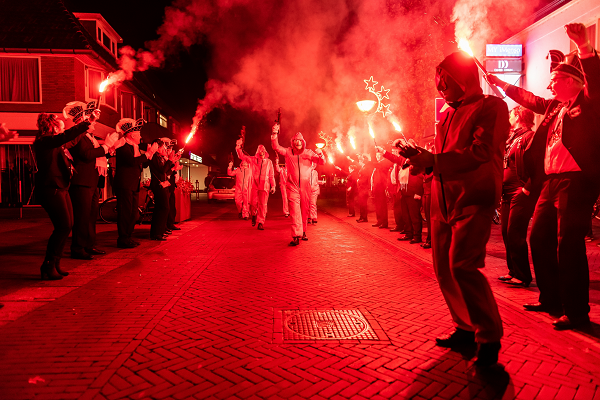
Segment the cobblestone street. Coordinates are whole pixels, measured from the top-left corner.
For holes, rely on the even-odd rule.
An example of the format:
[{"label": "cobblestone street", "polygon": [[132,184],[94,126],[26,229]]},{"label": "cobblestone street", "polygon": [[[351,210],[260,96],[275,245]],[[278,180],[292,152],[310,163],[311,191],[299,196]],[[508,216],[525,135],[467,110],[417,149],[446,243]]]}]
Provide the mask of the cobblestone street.
[{"label": "cobblestone street", "polygon": [[[397,234],[355,222],[338,201],[320,200],[319,224],[308,226],[308,241],[295,248],[287,245],[290,240],[289,220],[283,217],[279,194],[272,196],[264,232],[239,219],[233,203],[194,202],[191,221],[183,222],[166,243],[145,240],[135,249],[116,249],[116,225],[99,225],[99,246],[109,253],[87,262],[65,259],[64,268],[72,274],[61,281],[39,281],[39,267],[51,226],[45,218],[1,221],[2,253],[0,300],[6,306],[0,310],[0,399],[188,399],[294,398],[299,399],[453,399],[600,399],[600,302],[598,294],[599,251],[595,242],[588,245],[592,274],[592,332],[555,331],[547,314],[525,312],[522,303],[537,301],[537,287],[510,288],[495,279],[506,272],[499,227],[495,226],[488,250],[486,273],[496,296],[505,328],[499,367],[482,372],[473,366],[474,354],[454,352],[435,346],[434,338],[453,329],[451,319],[433,273],[430,250],[396,240]],[[316,326],[326,331],[332,325],[318,318],[327,310],[357,310],[370,326],[374,336],[370,339],[291,339],[287,316],[305,310],[317,316]],[[136,227],[136,237],[147,238],[149,227]]]}]

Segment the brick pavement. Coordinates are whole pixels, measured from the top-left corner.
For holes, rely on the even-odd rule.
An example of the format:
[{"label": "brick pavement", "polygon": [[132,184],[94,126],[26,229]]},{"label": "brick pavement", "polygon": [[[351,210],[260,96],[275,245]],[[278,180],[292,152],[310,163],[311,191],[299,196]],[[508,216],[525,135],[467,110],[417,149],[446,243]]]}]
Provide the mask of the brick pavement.
[{"label": "brick pavement", "polygon": [[[432,271],[429,251],[394,240],[396,235],[345,219],[343,208],[328,203],[316,226],[308,227],[309,241],[290,249],[289,223],[274,200],[263,232],[255,229],[247,222],[238,220],[233,205],[202,206],[207,212],[181,225],[182,229],[165,243],[146,242],[136,250],[113,250],[106,256],[72,266],[72,276],[51,284],[37,286],[43,292],[55,290],[55,297],[0,327],[0,399],[40,398],[132,399],[240,398],[355,399],[408,398],[424,399],[481,398],[600,399],[600,350],[597,324],[593,332],[554,332],[546,316],[522,311],[521,302],[535,299],[536,289],[512,289],[495,282],[496,273],[504,272],[501,258],[489,256],[487,268],[506,328],[499,362],[505,367],[486,374],[473,367],[473,354],[461,354],[435,347],[433,339],[453,326]],[[317,341],[289,344],[277,338],[275,325],[282,309],[365,309],[385,333],[387,341]],[[592,321],[600,322],[597,304],[592,305]]]}]

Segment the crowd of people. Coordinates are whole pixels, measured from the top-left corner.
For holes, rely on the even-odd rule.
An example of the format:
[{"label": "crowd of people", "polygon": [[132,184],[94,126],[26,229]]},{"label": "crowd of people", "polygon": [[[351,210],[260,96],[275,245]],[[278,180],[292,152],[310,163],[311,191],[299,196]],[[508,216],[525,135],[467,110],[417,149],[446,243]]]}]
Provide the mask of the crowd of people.
[{"label": "crowd of people", "polygon": [[[538,301],[524,304],[524,310],[548,313],[556,318],[552,323],[556,330],[589,328],[589,272],[585,243],[594,204],[600,194],[600,174],[595,157],[600,146],[600,59],[590,43],[585,25],[570,24],[565,27],[567,35],[578,49],[567,57],[555,50],[549,86],[553,98],[548,100],[489,75],[489,80],[519,105],[509,112],[506,102],[495,96],[485,96],[480,86],[478,69],[472,58],[462,51],[450,54],[436,68],[436,87],[446,102],[433,144],[421,147],[411,140],[397,139],[390,152],[377,145],[376,163],[366,154],[359,157],[357,167],[353,159],[348,171],[346,195],[349,217],[354,217],[356,208],[360,211],[359,223],[367,222],[367,200],[372,193],[377,220],[373,227],[388,229],[387,198],[393,197],[395,226],[392,230],[404,234],[397,239],[417,243],[422,242],[422,211],[427,224],[428,237],[422,247],[432,247],[433,263],[439,285],[455,325],[455,330],[436,339],[437,345],[454,349],[472,345],[478,345],[476,365],[484,367],[497,363],[503,332],[502,322],[491,286],[482,272],[494,214],[499,205],[508,272],[498,279],[513,287],[528,287],[532,281],[527,234],[532,219],[530,242],[533,268],[540,294]],[[544,117],[535,132],[535,113]]]},{"label": "crowd of people", "polygon": [[[308,224],[314,224],[318,223],[317,202],[320,189],[316,167],[325,163],[324,153],[319,149],[313,151],[306,148],[306,143],[301,133],[297,132],[291,141],[291,146],[286,148],[279,145],[278,141],[279,125],[273,127],[271,138],[272,149],[276,152],[276,162],[274,167],[264,146],[259,145],[254,156],[247,155],[243,148],[243,141],[241,137],[236,143],[236,153],[240,161],[240,168],[233,169],[233,161],[229,162],[227,174],[235,177],[235,201],[239,218],[246,220],[251,219],[253,227],[257,225],[257,230],[264,230],[267,213],[269,195],[276,192],[275,170],[279,175],[279,182],[283,205],[283,213],[286,218],[291,217],[292,240],[289,246],[296,246],[300,244],[300,240],[308,240],[306,233]],[[285,163],[280,166],[279,155],[284,157]]]},{"label": "crowd of people", "polygon": [[[525,310],[548,313],[558,318],[552,322],[556,329],[574,329],[589,326],[589,272],[585,243],[593,206],[600,194],[600,173],[595,158],[600,148],[600,57],[590,44],[586,28],[581,24],[568,24],[565,32],[578,49],[552,65],[549,87],[554,97],[548,100],[489,75],[489,80],[520,105],[510,111],[503,99],[483,94],[475,61],[463,51],[450,54],[437,66],[435,80],[437,89],[446,102],[433,142],[423,147],[402,138],[393,142],[390,151],[376,145],[375,162],[368,153],[350,160],[346,182],[348,218],[360,214],[357,223],[368,223],[368,199],[372,194],[376,217],[373,227],[399,233],[398,240],[432,249],[434,271],[456,328],[452,332],[436,339],[437,345],[454,349],[463,346],[478,345],[476,364],[484,368],[497,362],[504,328],[490,284],[481,270],[485,264],[486,248],[495,211],[501,204],[502,235],[506,250],[508,272],[498,279],[514,287],[528,287],[533,279],[528,255],[527,230],[533,217],[530,241],[533,268],[540,294],[537,302],[524,304]],[[116,157],[114,187],[117,197],[119,247],[130,248],[140,244],[132,239],[137,213],[142,168],[149,165],[155,204],[150,239],[163,241],[174,227],[174,194],[179,155],[161,138],[142,148],[140,144],[142,121],[120,120],[115,133],[108,135],[101,144],[92,132],[99,113],[94,103],[72,102],[64,109],[64,118],[73,120],[74,126],[66,131],[62,120],[51,114],[40,114],[38,120],[39,133],[34,143],[39,197],[54,226],[41,269],[41,279],[60,279],[68,274],[59,267],[66,240],[72,228],[71,257],[86,259],[103,252],[95,247],[95,224],[99,190],[106,175],[108,157]],[[260,231],[265,229],[269,196],[275,193],[277,171],[283,202],[283,214],[291,219],[291,246],[297,246],[307,238],[307,225],[318,221],[316,202],[320,191],[316,167],[325,163],[323,151],[309,149],[300,131],[293,136],[288,148],[278,142],[279,124],[272,128],[271,147],[277,154],[274,166],[264,145],[259,145],[253,157],[244,152],[242,138],[235,145],[241,167],[234,169],[231,161],[227,172],[236,179],[235,200],[240,219],[251,221]],[[388,199],[392,201],[394,227],[388,226]],[[534,131],[536,113],[544,118]],[[427,236],[423,239],[423,221],[427,222]]]},{"label": "crowd of people", "polygon": [[[46,255],[41,267],[41,279],[58,280],[69,274],[61,269],[60,263],[68,236],[72,231],[71,258],[89,260],[95,255],[103,255],[106,251],[96,248],[96,223],[98,212],[100,191],[104,186],[108,171],[108,159],[114,157],[116,165],[113,188],[117,198],[117,220],[118,232],[117,247],[122,248],[132,248],[141,244],[131,238],[138,217],[138,207],[142,170],[146,166],[150,167],[151,179],[150,188],[154,198],[154,207],[150,239],[162,241],[174,230],[181,229],[174,225],[175,212],[174,193],[178,171],[181,167],[178,162],[181,153],[169,148],[170,139],[156,139],[151,144],[142,146],[140,134],[144,121],[125,118],[120,120],[116,127],[116,131],[106,136],[103,141],[94,136],[94,127],[100,114],[95,101],[87,103],[74,101],[67,104],[63,111],[63,120],[53,114],[42,113],[38,117],[37,125],[39,130],[33,146],[38,170],[36,174],[36,191],[41,204],[50,217],[54,229],[47,243]],[[74,126],[65,130],[66,120],[72,120]]]}]

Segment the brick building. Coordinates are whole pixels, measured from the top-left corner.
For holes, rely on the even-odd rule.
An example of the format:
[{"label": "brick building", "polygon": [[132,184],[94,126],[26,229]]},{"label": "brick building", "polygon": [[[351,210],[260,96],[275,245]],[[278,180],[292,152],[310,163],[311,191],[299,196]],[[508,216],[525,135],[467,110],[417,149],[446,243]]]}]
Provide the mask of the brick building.
[{"label": "brick building", "polygon": [[[61,0],[0,0],[0,108],[0,123],[6,123],[8,129],[19,132],[19,137],[0,144],[0,167],[2,171],[0,206],[13,206],[23,204],[35,204],[35,198],[31,195],[34,183],[32,171],[35,167],[31,147],[37,131],[36,122],[39,112],[62,114],[63,107],[70,101],[90,101],[99,99],[99,84],[111,72],[118,70],[118,46],[124,41],[100,14],[88,13],[74,13],[66,9]],[[173,118],[169,107],[155,92],[144,74],[135,72],[133,79],[107,89],[101,100],[101,117],[96,127],[95,136],[102,137],[115,130],[116,123],[122,118],[144,118],[148,123],[142,132],[144,137],[172,137],[179,133],[179,122]]]}]

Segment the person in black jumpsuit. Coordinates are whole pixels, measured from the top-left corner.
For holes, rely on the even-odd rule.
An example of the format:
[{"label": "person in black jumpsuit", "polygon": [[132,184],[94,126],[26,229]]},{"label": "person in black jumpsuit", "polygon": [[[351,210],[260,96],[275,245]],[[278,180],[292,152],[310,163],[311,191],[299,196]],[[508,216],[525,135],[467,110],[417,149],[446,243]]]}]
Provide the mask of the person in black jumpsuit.
[{"label": "person in black jumpsuit", "polygon": [[98,116],[99,111],[91,115],[89,119],[65,131],[63,122],[59,120],[52,114],[39,114],[37,124],[39,130],[33,146],[38,170],[36,174],[36,196],[52,221],[54,230],[48,241],[45,258],[41,268],[41,279],[58,280],[69,274],[60,269],[59,262],[63,254],[64,247],[73,225],[73,209],[68,189],[70,185],[72,170],[71,160],[65,150],[64,145],[87,131],[90,125]]}]

